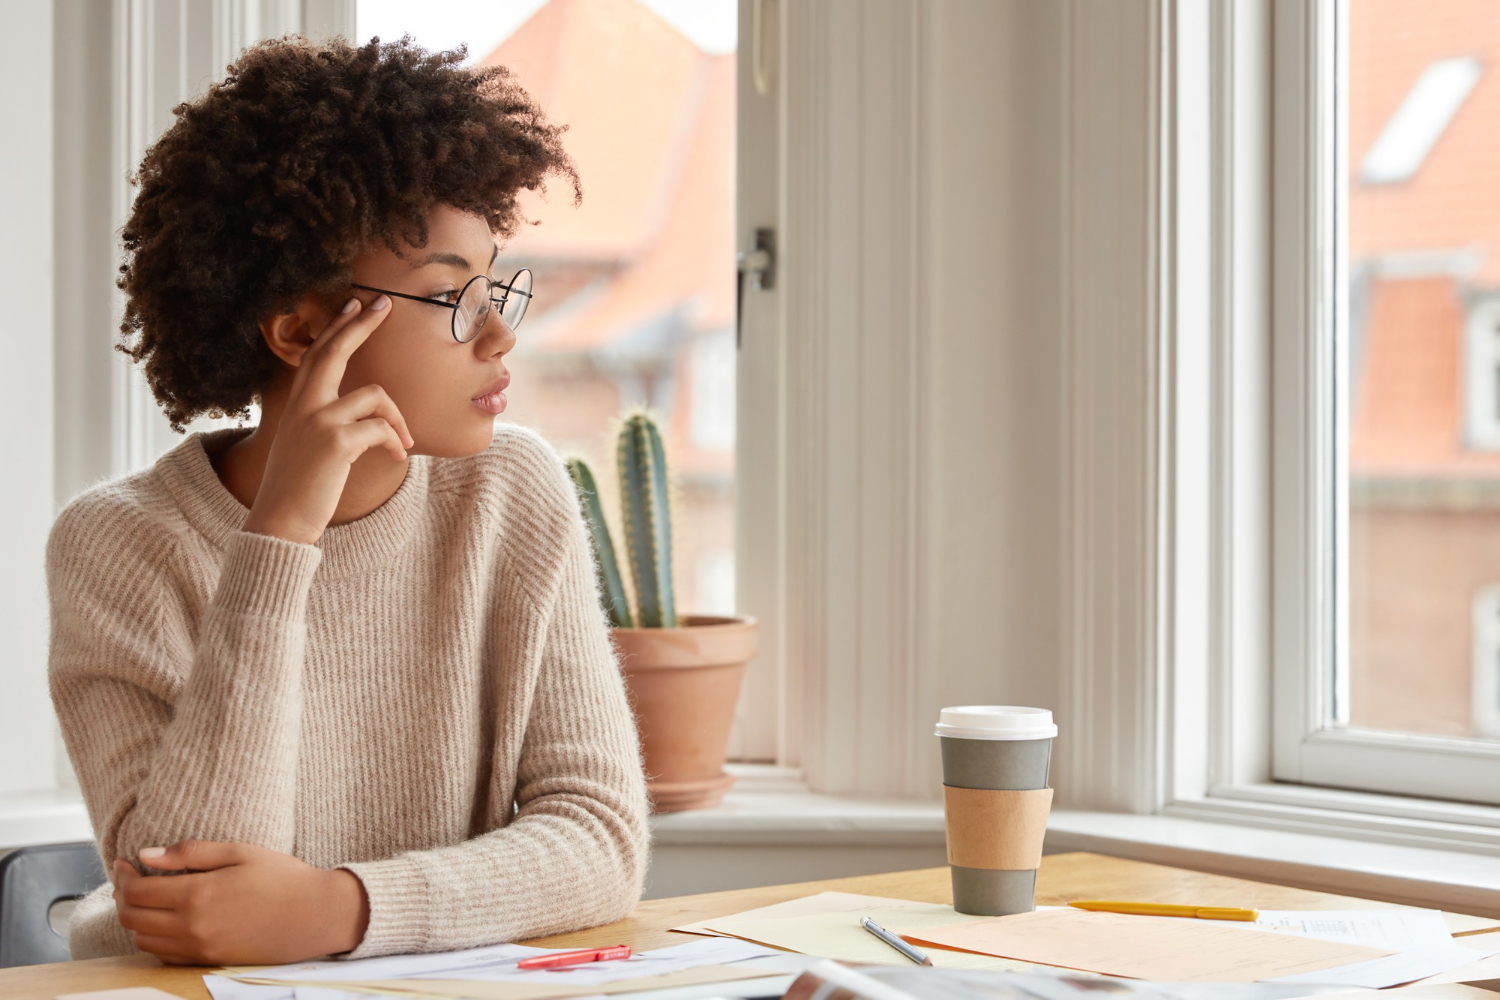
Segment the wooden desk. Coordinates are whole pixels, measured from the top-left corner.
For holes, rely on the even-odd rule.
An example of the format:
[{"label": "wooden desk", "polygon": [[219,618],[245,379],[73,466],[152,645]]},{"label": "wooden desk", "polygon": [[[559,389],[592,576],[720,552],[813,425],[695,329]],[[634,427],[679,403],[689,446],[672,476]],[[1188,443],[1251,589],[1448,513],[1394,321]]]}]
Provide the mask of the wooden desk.
[{"label": "wooden desk", "polygon": [[[1038,877],[1038,904],[1060,904],[1079,898],[1117,898],[1285,909],[1393,908],[1393,904],[1268,884],[1086,853],[1045,855]],[[545,947],[574,947],[627,942],[639,951],[693,940],[694,936],[671,933],[668,928],[713,916],[723,915],[827,890],[835,890],[935,902],[952,902],[947,867],[728,891],[642,902],[632,917],[608,926],[524,942]],[[152,955],[138,955],[0,970],[0,995],[13,1000],[51,1000],[56,994],[132,986],[153,986],[189,1000],[210,1000],[201,978],[209,967],[162,966]],[[1500,930],[1500,920],[1447,913],[1450,928],[1458,937]]]}]

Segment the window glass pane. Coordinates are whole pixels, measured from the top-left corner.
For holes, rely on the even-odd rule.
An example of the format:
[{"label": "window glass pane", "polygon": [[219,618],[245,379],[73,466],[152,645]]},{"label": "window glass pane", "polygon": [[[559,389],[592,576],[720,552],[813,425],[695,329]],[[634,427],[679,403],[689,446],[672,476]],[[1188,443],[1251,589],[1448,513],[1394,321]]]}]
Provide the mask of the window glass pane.
[{"label": "window glass pane", "polygon": [[408,31],[424,46],[443,49],[468,41],[472,61],[505,65],[554,121],[569,126],[562,139],[580,174],[584,199],[575,209],[568,183],[549,178],[549,194],[520,194],[528,225],[501,249],[500,274],[525,265],[535,273],[535,295],[506,363],[514,378],[500,419],[536,428],[565,454],[582,454],[592,467],[622,560],[613,422],[626,408],[644,404],[658,418],[676,487],[674,567],[678,612],[709,613],[733,611],[734,549],[735,342],[734,183],[736,0],[617,0],[581,5],[573,0],[452,0],[439,4],[413,4],[405,0],[358,0],[358,36],[395,38]]},{"label": "window glass pane", "polygon": [[1348,20],[1347,86],[1348,170],[1348,316],[1343,326],[1348,376],[1348,673],[1334,688],[1348,692],[1347,725],[1405,733],[1500,738],[1500,260],[1500,51],[1500,6],[1490,0],[1450,0],[1430,6],[1401,0],[1350,0],[1339,7]]}]

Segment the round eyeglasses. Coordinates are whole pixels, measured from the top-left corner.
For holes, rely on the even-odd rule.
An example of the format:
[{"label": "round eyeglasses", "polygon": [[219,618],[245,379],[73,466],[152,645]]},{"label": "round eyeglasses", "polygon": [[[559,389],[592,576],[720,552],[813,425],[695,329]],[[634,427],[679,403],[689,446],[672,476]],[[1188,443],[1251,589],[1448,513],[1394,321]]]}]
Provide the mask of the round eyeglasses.
[{"label": "round eyeglasses", "polygon": [[[508,283],[495,281],[486,275],[477,275],[468,281],[458,293],[456,301],[448,301],[442,298],[418,296],[356,283],[354,287],[446,307],[453,310],[452,331],[454,338],[461,344],[473,339],[483,328],[491,312],[491,305],[497,306],[502,320],[513,330],[518,327],[528,308],[532,295],[532,274],[528,268],[520,268]],[[504,292],[497,298],[494,293],[497,288]],[[447,291],[444,295],[455,294]]]}]

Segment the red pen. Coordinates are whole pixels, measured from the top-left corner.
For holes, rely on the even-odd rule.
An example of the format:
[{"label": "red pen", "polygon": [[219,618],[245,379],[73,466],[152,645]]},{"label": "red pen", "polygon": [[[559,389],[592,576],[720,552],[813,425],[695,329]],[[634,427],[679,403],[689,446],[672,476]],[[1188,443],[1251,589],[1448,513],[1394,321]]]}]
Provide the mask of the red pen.
[{"label": "red pen", "polygon": [[544,969],[568,965],[629,958],[633,952],[629,946],[619,945],[603,948],[554,953],[529,957],[518,962],[515,968],[522,969]]}]

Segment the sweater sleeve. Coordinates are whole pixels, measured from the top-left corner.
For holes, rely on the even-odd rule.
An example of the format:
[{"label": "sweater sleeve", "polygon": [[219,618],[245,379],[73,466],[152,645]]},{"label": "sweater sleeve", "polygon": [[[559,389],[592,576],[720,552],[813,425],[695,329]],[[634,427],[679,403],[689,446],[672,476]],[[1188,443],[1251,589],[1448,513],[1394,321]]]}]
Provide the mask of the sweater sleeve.
[{"label": "sweater sleeve", "polygon": [[307,596],[323,551],[317,547],[241,530],[229,537],[216,587],[195,630],[177,607],[165,567],[173,547],[154,553],[133,542],[141,529],[98,504],[63,512],[50,533],[46,561],[50,608],[49,682],[51,695],[107,873],[118,856],[138,860],[139,848],[190,839],[251,843],[289,854],[292,848]]},{"label": "sweater sleeve", "polygon": [[649,852],[648,805],[638,735],[601,606],[588,540],[580,515],[570,521],[560,581],[541,617],[545,637],[516,777],[516,814],[507,825],[457,844],[341,866],[361,879],[369,899],[369,923],[360,945],[333,957],[347,959],[453,950],[519,940],[609,923],[627,917],[641,897]]}]

